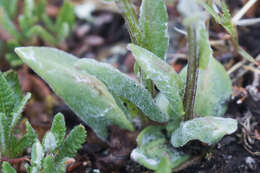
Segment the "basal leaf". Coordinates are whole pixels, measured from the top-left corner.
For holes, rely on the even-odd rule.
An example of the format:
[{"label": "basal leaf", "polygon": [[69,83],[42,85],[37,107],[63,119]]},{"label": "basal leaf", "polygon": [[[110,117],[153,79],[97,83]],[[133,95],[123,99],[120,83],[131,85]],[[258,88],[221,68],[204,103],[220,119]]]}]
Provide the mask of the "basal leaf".
[{"label": "basal leaf", "polygon": [[52,48],[46,48],[29,47],[25,48],[17,48],[16,51],[23,61],[28,65],[45,80],[52,88],[70,107],[73,111],[95,131],[98,136],[104,140],[108,137],[107,126],[113,125],[117,125],[122,128],[133,130],[133,126],[127,119],[115,102],[115,101],[104,84],[95,77],[89,74],[81,72],[73,67],[73,65],[77,60],[74,56]]},{"label": "basal leaf", "polygon": [[142,31],[142,41],[141,46],[147,49],[162,59],[165,59],[167,50],[168,48],[169,41],[168,30],[168,15],[166,6],[164,0],[142,0],[141,8],[140,12],[140,16],[139,20],[140,28]]},{"label": "basal leaf", "polygon": [[182,123],[178,129],[173,132],[171,138],[171,142],[174,147],[179,147],[183,146],[187,143],[192,140],[199,140],[210,145],[211,145],[219,141],[224,135],[231,134],[236,131],[237,127],[237,121],[233,119],[229,118],[213,117],[204,117],[200,118],[196,118]]},{"label": "basal leaf", "polygon": [[[199,71],[197,87],[197,91],[195,99],[195,103],[194,112],[197,116],[223,116],[223,115],[226,110],[226,104],[229,99],[231,95],[232,90],[232,86],[231,81],[223,66],[214,58],[210,58],[208,66],[205,70],[200,69]],[[184,82],[186,78],[187,68],[187,67],[181,72],[181,76]]]},{"label": "basal leaf", "polygon": [[167,140],[162,132],[162,128],[157,126],[150,126],[146,128],[139,134],[137,139],[138,147],[132,151],[131,156],[131,158],[147,168],[154,170],[158,169],[163,158],[166,158],[170,163],[170,167],[171,169],[176,168],[186,161],[191,157],[175,149],[170,145],[167,142]]},{"label": "basal leaf", "polygon": [[172,69],[172,67],[163,61],[155,55],[149,51],[133,44],[130,44],[128,47],[132,52],[138,64],[149,79],[153,80],[153,81],[162,94],[164,94],[167,98],[169,100],[170,106],[172,110],[174,115],[178,117],[182,116],[184,112],[183,109],[182,97],[183,91],[183,83],[181,79],[177,73]]},{"label": "basal leaf", "polygon": [[158,168],[155,173],[172,173],[171,166],[171,164],[169,160],[165,157],[164,156],[161,160],[159,165]]},{"label": "basal leaf", "polygon": [[150,93],[140,84],[126,75],[122,73],[118,70],[114,68],[110,65],[103,63],[90,59],[80,59],[75,65],[76,69],[86,72],[96,77],[104,83],[105,83],[109,90],[116,95],[124,98],[128,100],[137,105],[140,110],[151,119],[155,121],[162,122],[166,122],[169,118],[167,114],[162,113],[156,105]]},{"label": "basal leaf", "polygon": [[69,28],[69,30],[71,30],[74,24],[75,18],[74,9],[73,5],[69,2],[68,1],[64,1],[64,3],[58,15],[56,25],[56,31],[59,32],[60,32],[61,29],[62,31],[63,26],[61,26],[65,23],[67,23]]}]

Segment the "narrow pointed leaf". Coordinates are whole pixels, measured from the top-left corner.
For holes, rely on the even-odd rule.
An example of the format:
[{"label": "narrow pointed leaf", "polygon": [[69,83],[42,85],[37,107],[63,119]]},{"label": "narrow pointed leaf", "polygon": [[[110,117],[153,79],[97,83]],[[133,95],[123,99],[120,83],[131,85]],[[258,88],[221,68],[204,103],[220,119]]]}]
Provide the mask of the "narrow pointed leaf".
[{"label": "narrow pointed leaf", "polygon": [[140,28],[141,29],[143,34],[142,41],[141,45],[162,59],[165,59],[167,50],[168,48],[169,41],[168,30],[168,15],[166,6],[164,0],[143,0],[141,5],[140,16],[139,20]]},{"label": "narrow pointed leaf", "polygon": [[204,117],[200,118],[196,118],[182,123],[178,129],[173,132],[171,138],[171,142],[174,147],[179,147],[183,146],[187,143],[192,140],[199,140],[210,145],[211,145],[217,142],[225,135],[231,134],[236,131],[237,127],[237,121],[233,119],[229,118],[213,117]]},{"label": "narrow pointed leaf", "polygon": [[167,114],[162,113],[156,105],[150,93],[140,84],[126,75],[122,73],[118,70],[114,68],[110,65],[103,63],[90,59],[80,59],[75,65],[76,69],[86,72],[96,77],[103,82],[104,82],[111,92],[130,101],[136,105],[141,111],[151,119],[155,121],[162,122],[166,122],[169,118]]},{"label": "narrow pointed leaf", "polygon": [[46,153],[50,153],[54,151],[57,146],[57,142],[53,133],[51,132],[47,132],[43,139],[43,144],[44,150]]},{"label": "narrow pointed leaf", "polygon": [[133,44],[130,44],[128,47],[132,52],[138,64],[144,72],[148,78],[152,80],[159,89],[161,93],[165,95],[169,101],[172,110],[174,114],[174,115],[179,117],[183,115],[183,105],[182,100],[183,86],[184,88],[183,83],[181,79],[178,75],[172,68],[172,67],[160,59],[155,55],[149,51]]},{"label": "narrow pointed leaf", "polygon": [[28,65],[46,81],[58,95],[64,99],[64,100],[76,114],[94,130],[98,136],[104,140],[108,137],[107,126],[113,125],[117,125],[122,128],[133,130],[133,126],[127,119],[120,109],[104,84],[94,76],[79,71],[72,67],[77,60],[74,56],[52,48],[46,48],[29,47],[25,48],[17,48],[16,51],[23,61]]},{"label": "narrow pointed leaf", "polygon": [[157,126],[150,126],[146,128],[139,134],[137,139],[138,147],[132,151],[131,156],[132,159],[137,162],[149,169],[156,170],[159,168],[160,163],[163,158],[166,158],[170,163],[170,167],[171,169],[176,168],[189,159],[190,157],[182,152],[178,151],[171,146],[172,145],[167,144],[167,140],[163,133],[162,132],[162,128]]},{"label": "narrow pointed leaf", "polygon": [[43,158],[44,158],[44,152],[41,144],[38,139],[37,139],[35,143],[34,143],[32,147],[31,160],[32,170],[34,170],[38,172],[40,172],[42,165],[41,163]]},{"label": "narrow pointed leaf", "polygon": [[[195,104],[194,111],[195,115],[200,116],[223,116],[223,115],[226,110],[226,104],[230,97],[232,92],[232,86],[231,81],[227,73],[222,65],[214,58],[210,58],[208,66],[205,70],[200,69],[199,71],[197,87],[197,91],[195,99]],[[186,78],[187,68],[185,68],[181,73],[181,77],[182,77],[184,81]]]},{"label": "narrow pointed leaf", "polygon": [[74,24],[75,19],[74,8],[72,4],[67,1],[65,1],[58,15],[56,25],[56,32],[60,32],[62,30],[64,23],[67,23],[69,30],[71,30]]}]

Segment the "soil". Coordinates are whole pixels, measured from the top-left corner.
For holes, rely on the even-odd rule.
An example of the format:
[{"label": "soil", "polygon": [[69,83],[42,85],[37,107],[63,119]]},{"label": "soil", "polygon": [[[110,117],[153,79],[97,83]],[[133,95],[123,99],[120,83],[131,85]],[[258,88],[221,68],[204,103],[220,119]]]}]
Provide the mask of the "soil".
[{"label": "soil", "polygon": [[[27,106],[23,116],[28,118],[38,133],[40,137],[49,129],[53,117],[58,111],[64,114],[68,131],[78,124],[84,124],[88,132],[88,138],[82,149],[78,153],[71,165],[68,166],[67,172],[79,173],[83,172],[88,173],[96,173],[99,171],[103,173],[149,173],[150,171],[131,160],[129,156],[132,149],[136,147],[136,137],[139,132],[131,133],[114,126],[109,128],[110,132],[109,143],[104,143],[98,139],[92,131],[61,101],[39,77],[25,66],[17,69],[23,90],[32,92],[34,101]],[[233,94],[225,116],[237,119],[239,123],[239,128],[236,133],[225,137],[218,143],[207,151],[206,155],[198,162],[179,172],[188,173],[194,172],[203,173],[256,173],[260,172],[260,91],[260,76],[250,71],[238,70],[235,74],[231,75],[233,82]],[[87,22],[83,20],[77,19],[76,26],[72,34],[61,47],[65,50],[79,57],[93,58],[110,63],[124,72],[132,76],[133,72],[134,57],[126,51],[125,46],[130,40],[123,18],[118,14],[113,12],[101,10],[96,10],[93,14],[96,19],[92,22]],[[180,71],[186,62],[185,55],[187,51],[186,40],[184,36],[174,30],[174,27],[182,28],[175,6],[169,6],[170,19],[169,30],[171,38],[170,44],[168,61],[176,71]],[[241,45],[254,57],[260,54],[260,23],[247,27],[238,27],[239,41]],[[215,57],[223,63],[228,70],[232,64],[233,65],[243,59],[233,52],[231,43],[227,42],[221,47],[214,47],[215,53]],[[223,28],[213,26],[210,34],[212,39],[220,39],[223,34]],[[232,13],[243,6],[242,1],[232,1],[228,0],[228,4]],[[244,17],[259,17],[259,3],[255,11],[251,11]],[[5,60],[0,62],[0,69],[4,71],[10,68]],[[52,6],[60,7],[60,0],[54,0]]]}]

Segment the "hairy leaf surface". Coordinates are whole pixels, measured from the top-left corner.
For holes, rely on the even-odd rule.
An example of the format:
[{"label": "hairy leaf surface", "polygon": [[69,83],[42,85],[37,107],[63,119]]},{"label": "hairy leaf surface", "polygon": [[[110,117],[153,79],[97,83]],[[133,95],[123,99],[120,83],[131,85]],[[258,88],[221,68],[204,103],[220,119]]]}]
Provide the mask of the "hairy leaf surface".
[{"label": "hairy leaf surface", "polygon": [[53,48],[46,48],[29,47],[25,48],[17,48],[16,51],[23,61],[28,65],[45,80],[59,96],[63,98],[73,111],[95,131],[98,136],[104,140],[108,137],[107,126],[115,124],[122,128],[133,130],[133,127],[124,114],[117,105],[114,99],[104,84],[95,77],[89,74],[81,72],[75,69],[73,65],[77,59],[71,55]]},{"label": "hairy leaf surface", "polygon": [[145,73],[148,78],[154,81],[155,85],[157,86],[161,93],[165,95],[169,101],[171,109],[172,109],[174,115],[178,117],[182,116],[184,112],[183,111],[182,95],[183,91],[183,83],[181,79],[177,73],[172,69],[172,67],[163,61],[155,55],[149,51],[133,44],[129,44],[128,49],[130,49],[135,57],[135,58],[138,63],[138,64]]},{"label": "hairy leaf surface", "polygon": [[167,114],[162,113],[159,109],[155,104],[151,95],[143,86],[110,65],[103,63],[101,63],[91,59],[80,59],[75,65],[76,69],[86,72],[96,77],[104,83],[105,83],[109,90],[116,94],[118,96],[124,97],[126,99],[137,105],[137,107],[141,110],[151,119],[155,121],[162,122],[166,122],[169,118]]},{"label": "hairy leaf surface", "polygon": [[171,145],[167,144],[167,140],[162,132],[163,127],[154,126],[150,126],[146,128],[139,134],[137,139],[138,147],[132,151],[131,156],[132,159],[144,166],[148,168],[153,170],[157,170],[159,168],[161,160],[165,157],[170,162],[170,166],[171,168],[175,168],[179,166],[190,158],[191,157],[173,148]]},{"label": "hairy leaf surface", "polygon": [[168,30],[168,15],[166,6],[164,1],[162,0],[142,0],[139,22],[140,28],[142,31],[142,47],[146,48],[147,49],[162,59],[165,59],[167,50],[168,48],[169,41]]},{"label": "hairy leaf surface", "polygon": [[182,123],[178,129],[173,132],[171,138],[171,142],[174,147],[179,147],[183,146],[187,143],[192,140],[199,140],[210,145],[211,145],[219,141],[224,135],[231,134],[236,131],[237,127],[237,121],[233,119],[229,118],[213,117],[204,117],[200,118],[196,118]]}]

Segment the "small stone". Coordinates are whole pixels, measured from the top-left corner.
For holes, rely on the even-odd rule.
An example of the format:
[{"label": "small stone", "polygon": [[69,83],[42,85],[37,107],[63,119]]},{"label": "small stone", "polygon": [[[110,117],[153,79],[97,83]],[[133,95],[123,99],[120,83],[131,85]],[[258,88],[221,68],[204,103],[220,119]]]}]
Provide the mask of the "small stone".
[{"label": "small stone", "polygon": [[247,157],[246,157],[245,161],[250,170],[256,170],[257,168],[256,161],[254,160],[255,159],[249,156]]}]

